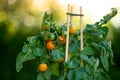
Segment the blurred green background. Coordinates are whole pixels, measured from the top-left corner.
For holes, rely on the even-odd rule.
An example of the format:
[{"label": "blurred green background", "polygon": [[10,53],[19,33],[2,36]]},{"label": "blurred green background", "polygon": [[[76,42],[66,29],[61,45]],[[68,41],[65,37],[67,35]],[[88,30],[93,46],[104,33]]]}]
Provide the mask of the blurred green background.
[{"label": "blurred green background", "polygon": [[[1,68],[0,75],[0,80],[35,80],[36,78],[36,63],[33,61],[29,61],[24,64],[24,68],[18,73],[16,71],[15,65],[16,61],[16,57],[19,52],[20,52],[25,41],[28,36],[32,36],[37,34],[39,33],[39,29],[41,25],[41,19],[45,11],[51,12],[54,14],[55,20],[58,25],[61,25],[65,23],[66,21],[66,11],[65,7],[61,7],[61,5],[56,0],[1,0],[0,3],[0,70]],[[115,17],[118,19],[113,19],[113,22],[109,22],[108,24],[109,28],[109,32],[108,37],[107,39],[112,41],[112,46],[114,54],[114,62],[117,64],[115,65],[110,67],[110,72],[109,72],[112,78],[112,80],[120,80],[119,73],[120,75],[120,50],[120,42],[119,44],[120,38],[120,19],[116,17],[119,17],[120,17],[120,13],[118,12],[117,16]],[[84,18],[87,20],[84,20],[84,25],[86,25],[86,23],[92,22],[92,18],[89,14],[89,16],[85,16],[89,18]],[[118,10],[119,12],[120,10],[120,6],[119,6],[116,4]],[[79,19],[77,18],[76,20],[75,18],[75,22]],[[119,0],[115,0],[113,1],[117,1]],[[80,23],[76,24],[77,25]],[[36,2],[38,1],[38,3]],[[87,6],[87,3],[86,4]]]}]

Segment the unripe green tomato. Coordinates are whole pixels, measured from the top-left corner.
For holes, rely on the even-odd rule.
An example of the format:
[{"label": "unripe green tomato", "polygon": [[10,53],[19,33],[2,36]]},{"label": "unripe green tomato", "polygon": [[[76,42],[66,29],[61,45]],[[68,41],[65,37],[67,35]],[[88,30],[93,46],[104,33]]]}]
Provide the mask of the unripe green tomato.
[{"label": "unripe green tomato", "polygon": [[54,40],[55,38],[55,34],[54,33],[50,33],[49,37],[48,35],[48,40]]},{"label": "unripe green tomato", "polygon": [[42,24],[42,27],[45,29],[49,29],[50,27],[50,25],[48,24]]},{"label": "unripe green tomato", "polygon": [[66,36],[67,32],[66,31],[62,31],[62,36]]},{"label": "unripe green tomato", "polygon": [[98,36],[101,40],[103,37],[102,33],[101,35]]}]

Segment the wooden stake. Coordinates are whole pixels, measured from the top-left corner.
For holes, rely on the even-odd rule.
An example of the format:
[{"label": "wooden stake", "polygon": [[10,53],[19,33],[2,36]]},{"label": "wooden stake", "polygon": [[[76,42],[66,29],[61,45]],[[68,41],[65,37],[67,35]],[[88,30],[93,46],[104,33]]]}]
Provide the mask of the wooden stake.
[{"label": "wooden stake", "polygon": [[[81,38],[80,43],[80,50],[83,50],[83,23],[82,25],[83,18],[82,20],[83,16],[80,16],[80,40]],[[80,60],[81,62],[81,66],[84,66],[84,63],[82,59]],[[82,7],[80,7],[80,14],[82,14]]]},{"label": "wooden stake", "polygon": [[[69,28],[72,26],[72,16],[71,14],[70,17]],[[72,15],[73,8],[73,6],[70,6],[70,12]],[[68,60],[70,60],[70,56],[69,51],[68,49]],[[69,43],[68,42],[68,44],[69,44]],[[68,46],[69,48],[69,45]]]},{"label": "wooden stake", "polygon": [[[67,17],[67,29],[66,42],[66,48],[65,59],[66,63],[68,60],[68,54],[69,50],[68,52],[69,46],[69,33],[70,21],[70,14],[68,14]],[[68,13],[70,13],[70,4],[68,4]]]},{"label": "wooden stake", "polygon": [[[70,26],[72,26],[72,15],[70,15]],[[73,6],[70,6],[70,12],[71,14],[73,10]]]},{"label": "wooden stake", "polygon": [[[83,50],[83,30],[82,17],[84,16],[80,16],[80,40],[81,38],[80,43],[80,49]],[[80,14],[82,14],[82,7],[80,7]]]}]

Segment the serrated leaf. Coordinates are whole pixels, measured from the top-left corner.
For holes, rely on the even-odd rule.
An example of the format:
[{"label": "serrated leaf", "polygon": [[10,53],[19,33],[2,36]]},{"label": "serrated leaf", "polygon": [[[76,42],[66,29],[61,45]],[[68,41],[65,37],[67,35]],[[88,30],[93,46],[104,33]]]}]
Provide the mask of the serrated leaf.
[{"label": "serrated leaf", "polygon": [[100,27],[101,33],[103,35],[104,39],[105,39],[108,33],[108,29],[107,26],[102,26],[104,27]]},{"label": "serrated leaf", "polygon": [[67,75],[68,80],[75,80],[76,72],[75,70],[69,70],[68,74]]},{"label": "serrated leaf", "polygon": [[111,48],[109,47],[111,46],[109,46],[107,41],[101,41],[101,43],[109,52]]},{"label": "serrated leaf", "polygon": [[85,29],[82,31],[86,34],[87,32],[91,32],[93,29],[93,25],[89,24],[87,24]]},{"label": "serrated leaf", "polygon": [[[37,47],[37,43],[38,41],[34,39],[37,39],[36,37],[32,37],[31,39],[29,36],[28,41],[30,42],[27,45],[26,43],[24,45],[22,49],[22,52],[21,52],[17,55],[17,59],[16,59],[16,69],[18,73],[22,68],[23,67],[23,63],[29,60],[35,59],[35,58],[40,57],[41,55],[43,55],[44,52],[45,52],[45,48],[42,46],[43,44],[39,44],[41,46]],[[34,47],[32,46],[31,45],[33,42],[37,42],[33,44],[36,44],[36,45],[34,45]],[[40,43],[40,40],[39,40],[39,43]],[[34,38],[32,39],[32,38]]]},{"label": "serrated leaf", "polygon": [[75,42],[71,42],[69,49],[69,52],[72,53],[77,52],[75,51],[79,50],[80,44],[80,40],[79,42],[77,41]]},{"label": "serrated leaf", "polygon": [[37,79],[35,80],[45,80],[43,75],[40,71],[37,76]]},{"label": "serrated leaf", "polygon": [[84,48],[81,52],[81,54],[90,55],[94,55],[95,53],[94,47],[93,49],[91,46],[88,46],[84,47]]},{"label": "serrated leaf", "polygon": [[115,8],[110,9],[113,10],[111,12],[103,17],[104,18],[100,20],[99,25],[100,26],[104,25],[105,24],[110,21],[112,17],[114,17],[117,13],[117,9]]},{"label": "serrated leaf", "polygon": [[106,51],[104,47],[101,49],[100,59],[103,66],[106,71],[108,71],[108,65],[109,67],[108,60],[108,59]]},{"label": "serrated leaf", "polygon": [[24,44],[24,45],[22,49],[22,52],[25,53],[29,51],[30,50],[30,46],[25,43]]},{"label": "serrated leaf", "polygon": [[67,62],[64,62],[64,66],[70,69],[75,68],[79,65],[79,60],[77,58],[73,58]]},{"label": "serrated leaf", "polygon": [[35,59],[35,56],[30,56],[31,53],[32,55],[32,50],[29,50],[26,54],[21,52],[18,54],[16,61],[16,69],[18,73],[23,67],[23,64],[25,61]]},{"label": "serrated leaf", "polygon": [[111,10],[112,10],[110,14],[112,18],[113,17],[118,13],[118,12],[116,8],[112,8]]},{"label": "serrated leaf", "polygon": [[[45,79],[46,80],[50,80],[51,78],[52,72],[50,66],[47,70],[47,71],[44,72],[43,75]],[[39,79],[41,79],[40,77]]]},{"label": "serrated leaf", "polygon": [[33,37],[28,37],[27,39],[29,43],[29,46],[32,47],[38,47],[40,44],[40,40],[38,36],[31,36]]},{"label": "serrated leaf", "polygon": [[111,77],[105,72],[103,72],[102,75],[103,76],[105,80],[111,80]]},{"label": "serrated leaf", "polygon": [[113,59],[113,52],[111,46],[111,41],[107,42],[105,41],[100,42],[102,43],[107,50],[107,52],[109,56],[111,64],[114,64]]},{"label": "serrated leaf", "polygon": [[89,75],[88,77],[88,75],[84,68],[80,67],[82,68],[79,68],[73,69],[69,71],[67,76],[68,80],[91,80],[90,77]]},{"label": "serrated leaf", "polygon": [[53,58],[55,61],[64,59],[64,50],[62,49],[57,48],[51,51]]},{"label": "serrated leaf", "polygon": [[94,77],[94,79],[92,80],[106,80],[100,72],[98,72]]},{"label": "serrated leaf", "polygon": [[80,54],[80,58],[87,63],[92,66],[94,66],[94,61],[91,59],[87,57],[89,56],[82,54]]},{"label": "serrated leaf", "polygon": [[100,63],[99,64],[99,59],[97,59],[95,64],[94,67],[95,72],[96,71]]},{"label": "serrated leaf", "polygon": [[108,45],[110,49],[109,56],[110,54],[110,60],[111,64],[115,64],[113,61],[113,51],[111,47],[111,40],[110,42],[109,40]]},{"label": "serrated leaf", "polygon": [[99,43],[93,42],[90,44],[96,49],[100,51],[101,47],[102,47]]},{"label": "serrated leaf", "polygon": [[43,47],[37,47],[32,49],[34,56],[38,56],[36,57],[40,56],[39,57],[43,55],[45,51],[45,48]]},{"label": "serrated leaf", "polygon": [[90,75],[93,75],[93,67],[89,66],[91,65],[86,64],[85,68],[86,72]]}]

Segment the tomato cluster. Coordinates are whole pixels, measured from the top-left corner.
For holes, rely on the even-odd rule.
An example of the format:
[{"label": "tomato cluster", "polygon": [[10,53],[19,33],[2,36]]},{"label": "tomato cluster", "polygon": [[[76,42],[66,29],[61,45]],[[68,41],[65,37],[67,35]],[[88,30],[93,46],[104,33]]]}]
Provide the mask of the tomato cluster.
[{"label": "tomato cluster", "polygon": [[[53,57],[52,60],[59,63],[60,63],[64,62],[64,58],[65,54],[64,55],[65,51],[66,41],[67,28],[67,24],[65,24],[61,26],[60,27],[55,25],[54,20],[45,14],[45,16],[43,18],[41,29],[40,34],[42,38],[42,40],[44,44],[45,47],[46,45],[46,49],[51,52],[49,56],[53,55],[51,56]],[[77,27],[71,26],[70,25],[69,30],[70,35],[74,35],[76,34],[78,30],[77,31]],[[46,70],[41,70],[41,68],[39,65],[39,69],[40,71],[44,71]]]}]

